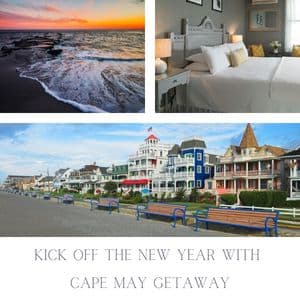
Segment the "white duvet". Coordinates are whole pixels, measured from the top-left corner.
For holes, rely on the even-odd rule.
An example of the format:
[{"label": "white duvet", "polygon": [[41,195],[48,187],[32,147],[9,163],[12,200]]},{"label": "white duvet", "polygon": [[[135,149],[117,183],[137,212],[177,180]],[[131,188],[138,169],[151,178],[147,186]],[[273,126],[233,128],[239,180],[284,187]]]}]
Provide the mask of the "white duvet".
[{"label": "white duvet", "polygon": [[250,57],[245,63],[236,68],[229,68],[214,75],[207,72],[200,72],[192,71],[189,90],[189,105],[191,109],[196,108],[218,112],[242,112],[246,113],[251,112],[255,113],[266,112],[300,112],[300,59],[291,57],[275,58],[258,58]]}]

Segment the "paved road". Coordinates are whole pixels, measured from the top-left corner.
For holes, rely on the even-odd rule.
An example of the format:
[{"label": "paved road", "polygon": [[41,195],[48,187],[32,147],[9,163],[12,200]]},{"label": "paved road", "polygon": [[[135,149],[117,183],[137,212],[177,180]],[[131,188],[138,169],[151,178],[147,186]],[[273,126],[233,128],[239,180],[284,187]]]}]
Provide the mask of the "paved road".
[{"label": "paved road", "polygon": [[133,237],[142,236],[150,237],[169,236],[193,237],[206,236],[233,236],[228,233],[202,230],[201,232],[194,232],[191,227],[178,225],[175,229],[170,226],[170,222],[165,222],[143,219],[138,223],[134,216],[114,213],[110,215],[105,211],[91,211],[87,208],[76,206],[67,206],[48,201],[0,192],[0,236],[120,236],[125,237],[129,236]]}]

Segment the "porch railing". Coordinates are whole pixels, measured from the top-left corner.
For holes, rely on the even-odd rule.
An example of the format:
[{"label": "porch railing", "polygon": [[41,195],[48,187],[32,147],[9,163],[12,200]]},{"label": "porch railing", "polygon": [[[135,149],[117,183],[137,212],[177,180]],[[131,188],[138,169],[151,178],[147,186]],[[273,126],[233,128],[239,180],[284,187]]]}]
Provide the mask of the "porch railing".
[{"label": "porch railing", "polygon": [[253,210],[274,211],[279,211],[280,213],[280,215],[291,216],[294,218],[300,217],[300,209],[298,208],[283,208],[265,207],[247,206],[232,205],[226,205],[222,204],[219,206],[224,208],[239,209],[246,209]]}]

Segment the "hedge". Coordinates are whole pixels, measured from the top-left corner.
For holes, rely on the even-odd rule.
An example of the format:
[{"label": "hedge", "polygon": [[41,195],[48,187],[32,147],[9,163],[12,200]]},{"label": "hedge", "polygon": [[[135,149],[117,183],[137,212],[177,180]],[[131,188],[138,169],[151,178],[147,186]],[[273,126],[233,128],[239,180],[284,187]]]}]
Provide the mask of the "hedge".
[{"label": "hedge", "polygon": [[292,201],[287,201],[287,206],[290,208],[300,208],[300,200],[290,200]]},{"label": "hedge", "polygon": [[242,206],[247,206],[268,207],[275,207],[279,208],[288,207],[287,194],[286,192],[282,191],[242,191],[240,194],[240,201]]},{"label": "hedge", "polygon": [[237,195],[235,194],[224,194],[220,196],[220,198],[221,202],[227,205],[233,205],[237,203]]}]

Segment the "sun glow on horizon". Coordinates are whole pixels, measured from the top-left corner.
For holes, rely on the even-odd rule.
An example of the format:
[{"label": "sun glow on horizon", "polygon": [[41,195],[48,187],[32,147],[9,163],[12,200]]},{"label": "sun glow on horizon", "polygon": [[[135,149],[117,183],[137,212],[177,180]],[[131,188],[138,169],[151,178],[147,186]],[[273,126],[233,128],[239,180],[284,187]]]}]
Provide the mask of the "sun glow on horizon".
[{"label": "sun glow on horizon", "polygon": [[[96,1],[82,0],[72,1],[68,0],[63,2],[54,0],[49,4],[40,5],[41,1],[26,0],[20,1],[15,0],[9,1],[0,0],[0,29],[3,30],[53,30],[57,29],[80,30],[118,30],[144,30],[145,26],[144,5],[144,1],[132,0],[112,0]],[[46,3],[51,1],[45,1]]]}]

